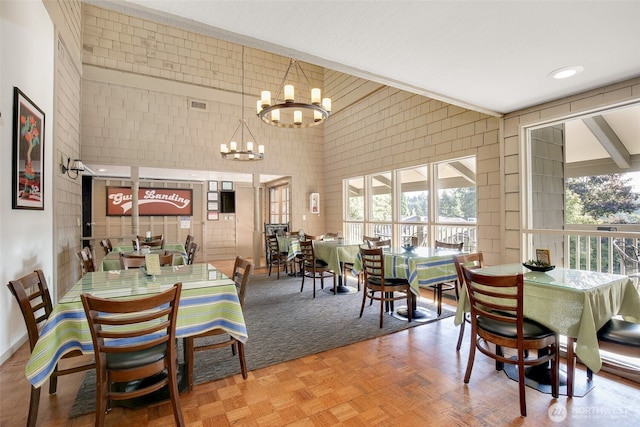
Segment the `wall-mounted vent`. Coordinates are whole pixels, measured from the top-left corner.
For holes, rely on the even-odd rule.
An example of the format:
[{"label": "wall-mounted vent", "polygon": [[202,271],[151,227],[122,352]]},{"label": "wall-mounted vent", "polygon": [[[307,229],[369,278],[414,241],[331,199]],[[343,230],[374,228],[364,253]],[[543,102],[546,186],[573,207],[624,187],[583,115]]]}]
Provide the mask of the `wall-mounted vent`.
[{"label": "wall-mounted vent", "polygon": [[193,99],[189,99],[189,109],[191,109],[203,111],[208,111],[208,104],[206,101]]}]

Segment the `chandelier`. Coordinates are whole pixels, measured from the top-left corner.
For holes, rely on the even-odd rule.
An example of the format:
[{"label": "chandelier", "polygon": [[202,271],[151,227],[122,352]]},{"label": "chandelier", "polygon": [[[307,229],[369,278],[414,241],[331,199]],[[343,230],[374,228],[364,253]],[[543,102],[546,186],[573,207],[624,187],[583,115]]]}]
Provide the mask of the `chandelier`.
[{"label": "chandelier", "polygon": [[257,115],[264,123],[279,127],[290,128],[304,128],[314,126],[322,123],[330,116],[331,110],[331,98],[321,98],[321,90],[318,88],[311,88],[311,103],[296,102],[294,96],[294,86],[290,84],[286,84],[288,74],[292,68],[298,73],[303,75],[310,87],[310,82],[301,66],[297,60],[291,58],[287,69],[281,84],[281,88],[278,93],[273,104],[271,102],[271,92],[266,90],[261,92],[261,99],[257,101]]},{"label": "chandelier", "polygon": [[[235,130],[228,145],[224,143],[220,145],[220,153],[223,159],[241,161],[252,161],[264,159],[264,145],[258,145],[256,152],[254,144],[255,138],[248,126],[247,122],[244,118],[244,73],[244,45],[242,51],[242,117],[239,121],[238,125]],[[245,142],[245,128],[252,139]],[[235,138],[240,130],[240,144],[238,144]]]}]

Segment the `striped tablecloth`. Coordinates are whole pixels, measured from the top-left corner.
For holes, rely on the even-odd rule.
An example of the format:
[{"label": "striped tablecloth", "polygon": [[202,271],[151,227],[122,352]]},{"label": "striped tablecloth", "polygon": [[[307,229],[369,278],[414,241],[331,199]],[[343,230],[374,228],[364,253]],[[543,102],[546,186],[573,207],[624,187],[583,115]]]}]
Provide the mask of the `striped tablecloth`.
[{"label": "striped tablecloth", "polygon": [[139,269],[110,272],[101,272],[87,273],[60,301],[54,308],[49,319],[44,326],[39,339],[31,354],[25,369],[26,376],[34,387],[40,387],[50,376],[59,360],[64,354],[73,350],[80,350],[88,355],[93,353],[92,339],[80,298],[81,293],[88,293],[107,298],[130,298],[164,291],[177,282],[182,282],[183,286],[179,304],[176,334],[179,338],[196,334],[220,327],[235,338],[244,343],[248,338],[246,327],[242,311],[233,281],[209,264],[194,264],[177,267],[162,267],[162,275],[151,277],[145,276],[143,271]]},{"label": "striped tablecloth", "polygon": [[[418,247],[414,251],[408,252],[401,249],[386,249],[384,254],[385,266],[385,276],[391,278],[403,278],[408,279],[412,292],[416,295],[420,295],[419,291],[420,287],[426,287],[434,284],[457,280],[457,275],[453,261],[453,256],[461,253],[457,251],[445,249],[439,249],[424,247]],[[362,271],[362,261],[358,252],[354,266],[354,272]]]},{"label": "striped tablecloth", "polygon": [[287,253],[287,261],[291,261],[297,257],[295,256],[301,253],[299,238],[295,236],[277,236],[280,253]]}]

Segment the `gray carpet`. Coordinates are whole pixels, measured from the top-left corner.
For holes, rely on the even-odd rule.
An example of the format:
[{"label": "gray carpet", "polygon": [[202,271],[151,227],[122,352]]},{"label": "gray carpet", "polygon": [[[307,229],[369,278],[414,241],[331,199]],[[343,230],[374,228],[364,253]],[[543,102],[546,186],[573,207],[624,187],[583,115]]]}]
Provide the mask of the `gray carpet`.
[{"label": "gray carpet", "polygon": [[[388,315],[384,319],[384,328],[379,328],[379,306],[366,304],[362,319],[358,317],[362,299],[362,293],[343,294],[336,296],[326,291],[320,291],[319,280],[317,284],[316,299],[312,298],[311,280],[305,280],[305,290],[300,292],[300,279],[281,275],[280,281],[274,276],[260,275],[252,278],[246,292],[244,313],[249,339],[245,346],[245,353],[248,369],[252,370],[295,359],[412,327],[426,324],[431,322],[407,322]],[[229,347],[217,350],[198,352],[195,356],[195,384],[215,380],[241,373],[238,358],[233,356]],[[95,372],[88,372],[85,377],[70,413],[70,418],[94,411],[95,387]],[[434,309],[429,300],[420,299],[417,305]],[[454,313],[443,308],[442,315],[437,320],[452,316]],[[179,360],[182,360],[181,340],[179,340]],[[327,279],[326,288],[332,287],[332,280]],[[354,280],[350,278],[350,285],[354,284]],[[403,301],[396,301],[399,306]]]}]

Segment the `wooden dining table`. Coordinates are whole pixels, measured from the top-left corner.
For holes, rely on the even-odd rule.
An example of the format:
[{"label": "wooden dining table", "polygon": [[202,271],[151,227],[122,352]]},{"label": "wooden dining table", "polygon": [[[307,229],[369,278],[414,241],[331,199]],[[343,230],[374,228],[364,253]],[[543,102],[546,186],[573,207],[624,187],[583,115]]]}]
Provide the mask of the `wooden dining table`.
[{"label": "wooden dining table", "polygon": [[[575,353],[583,364],[595,372],[601,370],[602,362],[599,350],[597,333],[600,328],[614,316],[621,315],[628,321],[640,324],[640,296],[628,276],[598,272],[562,268],[558,268],[545,272],[534,272],[519,264],[507,264],[481,268],[474,271],[490,275],[509,275],[524,273],[524,315],[529,318],[568,338],[567,351],[567,369],[573,372],[574,363],[573,348],[575,342]],[[465,288],[460,294],[454,323],[459,326],[464,320],[465,313],[471,309]],[[567,382],[567,394],[573,396],[573,384]]]},{"label": "wooden dining table", "polygon": [[183,285],[179,303],[176,333],[177,338],[187,337],[217,328],[221,328],[240,342],[245,343],[248,337],[244,318],[234,282],[209,263],[197,263],[191,265],[162,267],[160,275],[148,276],[140,269],[91,272],[84,275],[57,303],[42,330],[25,368],[26,377],[34,387],[39,387],[50,377],[61,357],[70,351],[78,350],[86,354],[93,354],[93,345],[88,324],[80,298],[82,293],[113,299],[134,298],[164,291],[180,281]]}]

